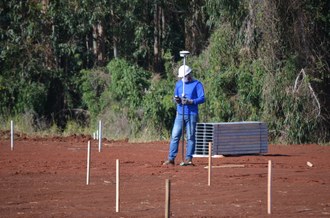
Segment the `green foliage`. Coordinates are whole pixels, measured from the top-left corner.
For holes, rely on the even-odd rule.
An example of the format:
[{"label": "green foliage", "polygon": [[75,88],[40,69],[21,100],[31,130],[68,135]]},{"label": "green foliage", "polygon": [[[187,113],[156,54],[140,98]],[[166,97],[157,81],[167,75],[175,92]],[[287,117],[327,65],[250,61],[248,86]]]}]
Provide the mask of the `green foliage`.
[{"label": "green foliage", "polygon": [[175,104],[172,99],[173,97],[173,93],[174,89],[175,81],[169,80],[155,80],[152,84],[150,88],[144,97],[143,102],[143,109],[144,113],[143,120],[143,124],[148,131],[153,132],[153,134],[157,136],[157,139],[163,139],[169,135],[169,130],[171,130],[176,111]]},{"label": "green foliage", "polygon": [[44,108],[39,105],[45,105],[46,101],[46,97],[45,93],[46,89],[44,85],[39,83],[31,83],[29,84],[22,84],[20,87],[20,91],[17,96],[17,103],[15,107],[17,115],[18,114],[23,113],[30,110],[34,111],[38,114],[44,114]]},{"label": "green foliage", "polygon": [[107,66],[108,71],[109,71],[111,76],[111,80],[109,88],[109,94],[115,101],[121,102],[122,106],[126,106],[132,109],[134,109],[140,106],[142,102],[143,95],[150,85],[148,80],[150,79],[151,74],[148,72],[140,68],[130,64],[122,59],[113,59]]},{"label": "green foliage", "polygon": [[230,25],[223,23],[222,27],[217,29],[211,37],[209,46],[199,58],[193,63],[194,75],[203,82],[206,95],[206,100],[205,105],[201,106],[200,115],[200,120],[204,122],[209,122],[232,121],[234,120],[234,99],[237,92],[237,68],[235,64],[235,58],[237,55],[237,47],[232,37],[235,37],[234,32]]},{"label": "green foliage", "polygon": [[261,102],[262,87],[263,87],[265,71],[264,70],[258,61],[255,61],[251,63],[242,63],[238,69],[237,88],[238,92],[237,93],[237,108],[235,111],[235,118],[238,120],[260,120]]},{"label": "green foliage", "polygon": [[9,113],[10,115],[9,111],[11,107],[11,96],[9,87],[7,87],[6,80],[1,74],[0,77],[0,93],[1,97],[0,106],[0,116],[7,116]]},{"label": "green foliage", "polygon": [[86,129],[86,126],[83,126],[78,123],[74,120],[69,120],[66,124],[66,126],[62,134],[63,136],[67,136],[81,134],[89,134],[88,129]]},{"label": "green foliage", "polygon": [[208,0],[207,2],[206,0],[206,7],[208,12],[210,16],[208,22],[210,26],[217,25],[229,22],[232,26],[236,27],[240,27],[245,17],[247,12],[246,9],[246,1],[236,0],[220,0],[216,1],[212,0]]},{"label": "green foliage", "polygon": [[101,98],[102,94],[106,91],[109,86],[110,82],[110,75],[104,70],[100,69],[96,69],[94,70],[82,70],[81,73],[82,74],[79,84],[80,82],[80,89],[83,94],[82,95],[83,105],[86,106],[91,114],[92,120],[94,120],[101,111],[103,109],[102,106],[106,103],[101,101],[104,100]]},{"label": "green foliage", "polygon": [[215,30],[210,39],[209,55],[209,60],[211,67],[211,69],[217,71],[226,69],[223,69],[234,65],[237,60],[238,52],[238,48],[236,44],[235,37],[236,37],[235,32],[231,26],[227,23],[223,23],[219,28]]},{"label": "green foliage", "polygon": [[100,71],[83,71],[82,85],[81,87],[84,93],[83,98],[88,110],[93,112],[91,115],[92,126],[95,127],[97,120],[101,119],[104,124],[104,128],[112,130],[109,134],[113,137],[126,138],[124,137],[133,136],[139,132],[141,125],[141,121],[143,117],[143,98],[150,85],[150,72],[131,64],[123,59],[114,59],[107,65],[106,69],[107,73]]},{"label": "green foliage", "polygon": [[270,131],[270,137],[274,140],[276,140],[281,143],[285,142],[288,143],[295,143],[318,142],[320,136],[316,129],[320,125],[321,121],[316,112],[315,98],[311,93],[307,78],[304,78],[299,86],[299,90],[295,90],[295,82],[298,70],[295,66],[295,56],[286,61],[284,67],[274,74],[269,74],[265,77],[265,81],[263,89],[263,119],[268,123]]},{"label": "green foliage", "polygon": [[[269,11],[275,17],[281,15],[280,20],[285,17],[286,10],[292,2],[282,3],[273,8],[273,5],[249,4],[249,14],[246,18],[245,23],[238,32],[236,24],[232,23],[231,18],[246,13],[231,9],[227,7],[241,8],[234,6],[235,2],[222,2],[217,5],[221,10],[215,10],[211,16],[223,17],[218,27],[212,35],[210,45],[193,65],[201,65],[198,70],[205,83],[207,95],[206,108],[202,110],[202,117],[207,120],[213,119],[217,121],[260,120],[265,121],[269,127],[270,139],[284,143],[301,143],[320,140],[329,137],[325,134],[328,124],[315,112],[320,110],[317,103],[318,98],[311,87],[317,87],[321,88],[315,77],[321,77],[325,69],[329,69],[327,64],[323,65],[311,63],[307,64],[307,60],[303,60],[308,51],[307,44],[303,44],[299,37],[291,32],[292,28],[300,29],[293,23],[289,23],[290,29],[282,28],[285,23],[266,18],[262,14],[258,14],[258,24],[261,29],[256,29],[252,26],[243,26],[253,24],[255,17],[254,12],[263,7],[265,11]],[[304,69],[311,73],[313,68],[318,69],[319,75],[307,76],[301,79],[299,93],[292,91],[299,71],[307,65],[311,67]],[[241,33],[250,31],[255,31],[250,37],[258,37],[250,39],[255,43],[250,45],[240,40]],[[254,59],[251,52],[256,48],[260,56]],[[318,3],[313,9],[320,11],[322,3]],[[226,15],[223,10],[234,12],[230,16]],[[308,29],[304,36],[306,37],[311,34]],[[322,134],[315,129],[322,129]],[[210,5],[218,4],[210,1]],[[231,25],[225,24],[226,19]],[[298,54],[292,57],[291,53]],[[327,43],[321,43],[323,47]],[[310,38],[311,43],[314,38]]]},{"label": "green foliage", "polygon": [[[20,117],[26,124],[19,124],[21,131],[42,131],[50,127],[50,132],[58,134],[57,128],[67,134],[74,132],[84,132],[90,128],[94,129],[98,120],[102,119],[109,132],[104,134],[108,137],[157,137],[162,139],[169,136],[175,112],[172,96],[177,67],[181,61],[179,50],[191,50],[187,63],[193,68],[193,75],[203,82],[206,94],[206,103],[200,106],[200,122],[259,120],[267,122],[272,140],[289,143],[319,142],[329,140],[329,82],[330,56],[329,29],[330,25],[328,1],[321,0],[283,1],[276,2],[270,1],[209,0],[193,1],[145,1],[131,0],[97,1],[93,0],[73,1],[49,1],[45,8],[39,1],[24,1],[10,0],[0,2],[0,117],[5,120],[9,117]],[[302,69],[306,72],[303,78],[298,76]]]}]

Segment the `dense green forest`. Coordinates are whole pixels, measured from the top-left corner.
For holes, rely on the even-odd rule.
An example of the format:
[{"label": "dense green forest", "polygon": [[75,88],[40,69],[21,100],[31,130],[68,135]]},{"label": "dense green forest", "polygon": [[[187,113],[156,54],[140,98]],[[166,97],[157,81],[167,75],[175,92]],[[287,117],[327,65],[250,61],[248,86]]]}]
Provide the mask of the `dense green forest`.
[{"label": "dense green forest", "polygon": [[111,139],[127,138],[137,140],[168,139],[175,113],[175,106],[172,100],[177,71],[182,62],[178,51],[187,50],[191,53],[186,62],[192,67],[194,76],[203,82],[206,94],[206,103],[200,106],[200,122],[263,121],[268,124],[270,141],[282,143],[328,143],[330,136],[329,110],[330,106],[330,0],[217,0],[73,0],[67,1],[53,0],[0,0],[0,130],[8,130],[10,120],[14,120],[18,131],[30,134],[91,134],[96,127],[98,120],[103,120],[104,137]]}]

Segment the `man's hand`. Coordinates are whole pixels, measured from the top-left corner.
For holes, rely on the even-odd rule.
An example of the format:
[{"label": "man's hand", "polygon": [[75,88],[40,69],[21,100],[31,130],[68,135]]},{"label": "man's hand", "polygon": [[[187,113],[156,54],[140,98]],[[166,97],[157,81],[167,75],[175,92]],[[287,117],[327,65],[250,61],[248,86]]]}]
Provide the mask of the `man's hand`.
[{"label": "man's hand", "polygon": [[182,104],[187,105],[193,104],[193,100],[192,99],[182,98]]},{"label": "man's hand", "polygon": [[173,99],[177,104],[181,104],[181,98],[177,96],[176,95]]}]

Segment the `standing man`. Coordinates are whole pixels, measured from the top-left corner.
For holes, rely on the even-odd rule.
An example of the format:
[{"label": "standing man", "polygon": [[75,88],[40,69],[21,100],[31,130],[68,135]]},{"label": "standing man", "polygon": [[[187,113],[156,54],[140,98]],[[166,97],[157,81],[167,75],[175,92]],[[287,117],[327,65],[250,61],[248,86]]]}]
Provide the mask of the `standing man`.
[{"label": "standing man", "polygon": [[[176,116],[173,127],[171,137],[169,148],[168,160],[166,160],[162,165],[174,165],[176,156],[177,156],[179,143],[182,133],[183,123],[185,126],[187,139],[185,160],[182,165],[193,165],[192,160],[195,149],[195,132],[196,124],[198,120],[198,105],[205,102],[204,89],[202,83],[192,77],[192,71],[190,67],[186,65],[182,65],[179,69],[178,77],[182,78],[176,82],[174,93],[174,100],[177,105],[177,111]],[[184,85],[184,95],[182,94]],[[184,116],[182,113],[184,110]]]}]

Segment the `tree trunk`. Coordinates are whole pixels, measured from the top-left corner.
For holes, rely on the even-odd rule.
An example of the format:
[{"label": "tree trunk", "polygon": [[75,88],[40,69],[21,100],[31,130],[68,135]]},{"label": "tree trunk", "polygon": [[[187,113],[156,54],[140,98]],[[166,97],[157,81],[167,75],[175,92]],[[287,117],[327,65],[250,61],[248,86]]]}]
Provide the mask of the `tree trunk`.
[{"label": "tree trunk", "polygon": [[102,65],[104,64],[105,56],[105,43],[103,27],[102,22],[100,22],[100,24],[99,22],[97,26],[98,34],[98,41],[97,39],[98,45],[98,53],[97,57],[98,63]]},{"label": "tree trunk", "polygon": [[159,8],[157,4],[158,3],[155,3],[154,8],[154,47],[153,45],[154,51],[154,59],[153,64],[155,73],[156,72],[158,72],[158,68],[159,54]]},{"label": "tree trunk", "polygon": [[103,27],[101,22],[100,22],[95,25],[93,25],[93,51],[94,55],[96,58],[97,65],[102,65],[104,62],[104,55],[105,51],[104,42],[104,34]]},{"label": "tree trunk", "polygon": [[117,58],[118,56],[118,39],[116,33],[117,27],[117,23],[115,17],[114,8],[113,10],[113,6],[111,3],[110,9],[111,7],[110,12],[111,16],[110,18],[110,22],[112,30],[112,34],[113,50],[113,54],[114,58]]},{"label": "tree trunk", "polygon": [[162,43],[165,38],[165,18],[164,11],[163,7],[155,3],[154,8],[154,47],[153,45],[154,51],[154,60],[153,67],[155,72],[160,73],[164,72],[164,68],[162,60]]},{"label": "tree trunk", "polygon": [[97,56],[98,51],[97,46],[97,26],[95,25],[93,25],[93,53],[96,58]]},{"label": "tree trunk", "polygon": [[49,0],[42,0],[42,8],[41,12],[45,14],[46,13],[48,8]]},{"label": "tree trunk", "polygon": [[200,3],[198,0],[192,0],[194,1],[190,1],[189,9],[186,14],[184,21],[184,31],[185,37],[184,35],[185,48],[181,48],[187,50],[188,50],[194,55],[199,54],[203,49],[203,43],[207,38],[209,33],[208,28],[207,28],[205,19],[206,15],[202,13],[204,13]]},{"label": "tree trunk", "polygon": [[118,56],[117,39],[114,35],[113,37],[113,52],[114,58],[117,58]]}]

